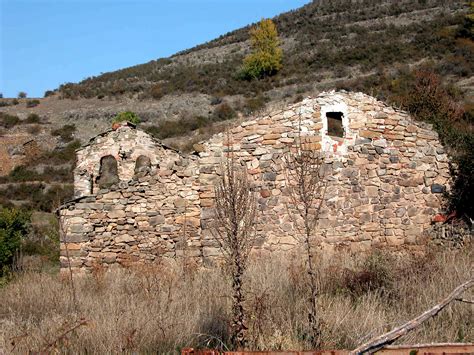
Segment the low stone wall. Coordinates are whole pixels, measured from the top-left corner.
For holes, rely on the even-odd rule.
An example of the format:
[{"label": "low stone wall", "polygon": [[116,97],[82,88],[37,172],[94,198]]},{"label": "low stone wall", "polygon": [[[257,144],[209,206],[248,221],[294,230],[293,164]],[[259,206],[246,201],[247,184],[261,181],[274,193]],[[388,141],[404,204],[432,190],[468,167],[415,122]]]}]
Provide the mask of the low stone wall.
[{"label": "low stone wall", "polygon": [[124,265],[132,263],[154,262],[157,257],[176,257],[186,252],[189,257],[200,257],[200,214],[198,188],[195,182],[197,172],[188,166],[186,169],[191,169],[193,176],[184,176],[184,171],[154,170],[128,182],[122,182],[110,189],[102,189],[95,195],[82,197],[66,205],[59,211],[66,242],[61,243],[61,266],[66,268],[69,256],[73,269],[90,269],[99,264],[106,265],[117,263]]}]

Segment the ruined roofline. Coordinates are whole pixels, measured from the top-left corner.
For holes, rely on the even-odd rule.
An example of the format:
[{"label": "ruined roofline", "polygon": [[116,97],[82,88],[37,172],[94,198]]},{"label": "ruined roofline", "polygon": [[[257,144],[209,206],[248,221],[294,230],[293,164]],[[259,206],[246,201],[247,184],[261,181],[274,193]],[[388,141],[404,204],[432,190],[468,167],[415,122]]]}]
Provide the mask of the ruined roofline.
[{"label": "ruined roofline", "polygon": [[94,195],[84,195],[86,196],[77,197],[66,201],[61,205],[54,210],[55,215],[59,216],[60,215],[60,211],[74,205],[74,204],[90,197]]},{"label": "ruined roofline", "polygon": [[[157,144],[159,146],[165,149],[174,151],[182,156],[186,156],[186,154],[175,148],[167,145],[165,144],[159,139],[153,136],[142,129],[138,128],[137,125],[134,124],[128,121],[126,121],[126,127],[128,127],[132,129],[139,130],[143,132],[149,136],[153,142]],[[112,128],[110,128],[90,138],[88,142],[84,144],[82,144],[79,148],[75,150],[76,153],[80,151],[89,146],[93,145],[97,139],[98,138],[103,137],[116,130]]]},{"label": "ruined roofline", "polygon": [[[245,117],[232,123],[229,128],[232,129],[247,122],[265,120],[284,113],[284,112],[297,109],[310,103],[314,105],[319,104],[321,100],[335,99],[366,100],[370,100],[374,104],[382,105],[386,108],[390,108],[396,113],[406,116],[414,125],[423,129],[434,130],[433,125],[427,122],[416,120],[413,117],[408,111],[393,106],[386,102],[375,97],[359,91],[333,90],[320,92],[317,96],[307,96],[297,103],[293,103],[266,113],[262,113],[252,116]],[[226,132],[219,132],[214,134],[210,137],[196,143],[202,145],[207,143],[222,136]],[[194,150],[188,154],[191,155],[199,152]]]}]

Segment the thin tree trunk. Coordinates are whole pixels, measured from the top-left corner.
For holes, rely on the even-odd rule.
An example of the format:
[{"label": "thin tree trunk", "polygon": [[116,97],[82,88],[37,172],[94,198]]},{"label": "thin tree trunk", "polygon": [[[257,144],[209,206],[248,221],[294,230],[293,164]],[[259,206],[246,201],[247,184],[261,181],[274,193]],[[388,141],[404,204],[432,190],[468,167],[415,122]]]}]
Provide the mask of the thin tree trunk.
[{"label": "thin tree trunk", "polygon": [[247,329],[245,325],[243,302],[244,302],[244,299],[242,291],[242,282],[243,270],[240,264],[242,263],[236,263],[233,278],[234,303],[233,312],[233,329],[231,342],[236,346],[237,350],[244,349],[246,344],[245,337],[245,330]]},{"label": "thin tree trunk", "polygon": [[313,262],[313,257],[312,250],[310,242],[310,236],[306,236],[306,241],[307,255],[309,282],[310,280],[310,289],[311,293],[309,302],[310,304],[310,311],[308,315],[310,325],[312,334],[311,335],[311,342],[314,348],[319,348],[321,343],[320,340],[320,334],[321,336],[320,328],[317,311],[317,301],[318,293],[317,282]]}]

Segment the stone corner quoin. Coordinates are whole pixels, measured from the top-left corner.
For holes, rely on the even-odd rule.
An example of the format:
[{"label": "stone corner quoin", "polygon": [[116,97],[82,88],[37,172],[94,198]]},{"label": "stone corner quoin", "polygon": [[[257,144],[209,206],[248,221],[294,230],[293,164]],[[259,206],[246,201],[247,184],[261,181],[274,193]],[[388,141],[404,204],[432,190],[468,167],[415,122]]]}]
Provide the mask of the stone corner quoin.
[{"label": "stone corner quoin", "polygon": [[354,252],[369,250],[374,247],[415,249],[419,247],[434,215],[440,211],[443,203],[443,192],[450,187],[448,158],[436,132],[427,124],[414,121],[406,112],[397,110],[365,94],[331,91],[289,106],[284,110],[236,124],[228,133],[221,133],[198,145],[198,152],[186,155],[165,146],[144,132],[129,125],[102,133],[77,151],[77,165],[74,172],[75,199],[58,209],[64,234],[61,246],[61,265],[64,269],[70,263],[74,271],[87,271],[98,265],[150,263],[167,258],[187,257],[205,263],[220,255],[219,247],[209,231],[213,216],[214,186],[230,138],[235,157],[246,166],[253,186],[258,196],[257,240],[255,251],[261,253],[290,251],[296,244],[294,223],[288,213],[282,157],[300,136],[306,148],[321,151],[325,157],[325,169],[330,172],[322,211],[316,233],[323,251],[329,253],[344,247]]}]

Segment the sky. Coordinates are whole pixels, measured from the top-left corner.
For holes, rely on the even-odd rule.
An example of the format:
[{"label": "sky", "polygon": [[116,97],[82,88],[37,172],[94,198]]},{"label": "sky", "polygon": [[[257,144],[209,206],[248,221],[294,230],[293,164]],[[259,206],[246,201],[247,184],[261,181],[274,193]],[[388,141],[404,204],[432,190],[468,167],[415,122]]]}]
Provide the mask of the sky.
[{"label": "sky", "polygon": [[5,97],[16,97],[19,91],[25,91],[29,97],[43,97],[45,91],[53,89],[66,82],[77,82],[88,77],[169,56],[177,52],[208,41],[228,32],[246,25],[302,6],[311,1],[307,0],[0,0],[0,92]]}]

